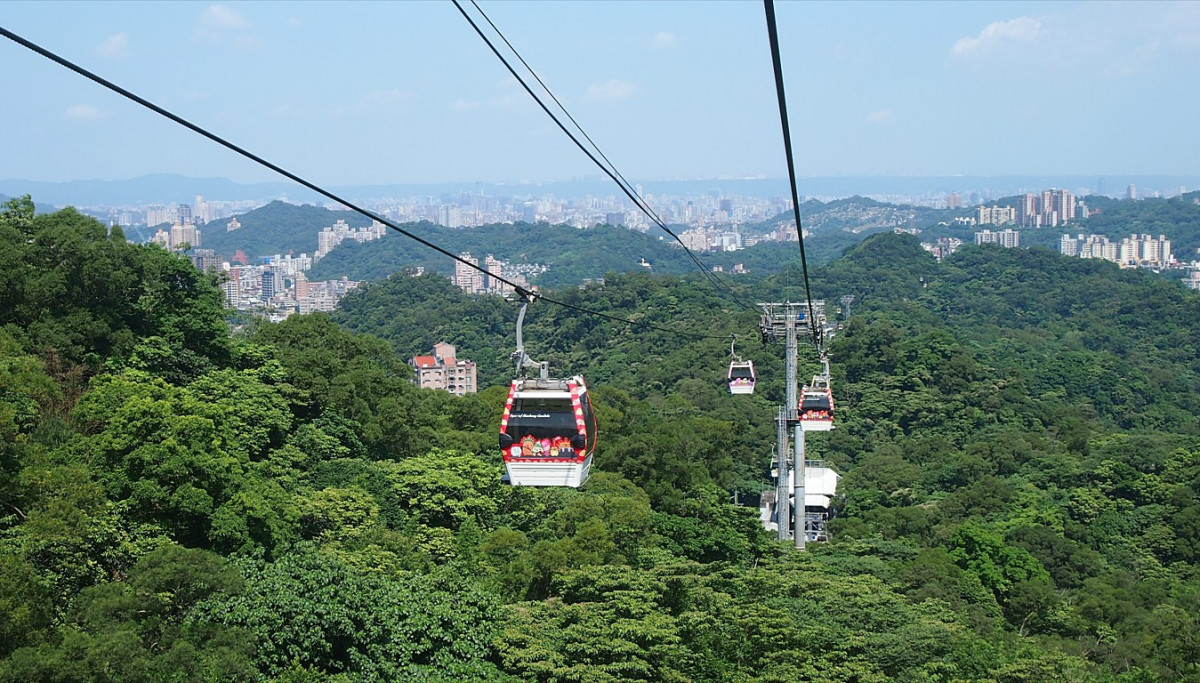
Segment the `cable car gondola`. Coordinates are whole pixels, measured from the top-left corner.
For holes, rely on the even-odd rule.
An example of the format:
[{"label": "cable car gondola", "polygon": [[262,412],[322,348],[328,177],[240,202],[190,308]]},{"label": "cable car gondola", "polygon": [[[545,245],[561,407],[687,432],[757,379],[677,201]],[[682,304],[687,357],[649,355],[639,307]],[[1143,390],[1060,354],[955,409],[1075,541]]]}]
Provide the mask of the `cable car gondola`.
[{"label": "cable car gondola", "polygon": [[520,376],[524,368],[535,367],[540,370],[537,378],[518,377],[512,381],[500,424],[499,444],[507,472],[505,476],[507,483],[518,486],[557,486],[580,487],[589,476],[596,440],[596,424],[585,382],[581,376],[562,379],[550,378],[548,363],[532,361],[524,351],[521,331],[525,311],[530,299],[527,295],[522,305],[517,324],[517,371]]},{"label": "cable car gondola", "polygon": [[815,375],[811,385],[803,387],[798,412],[799,423],[804,431],[828,431],[833,429],[833,401],[828,379],[825,375]]},{"label": "cable car gondola", "polygon": [[499,441],[507,471],[508,483],[519,486],[581,486],[589,477],[596,437],[596,425],[583,377],[576,376],[568,379],[526,378],[513,380],[501,420]]},{"label": "cable car gondola", "polygon": [[731,394],[738,395],[753,394],[756,378],[752,361],[734,361],[730,363],[728,374],[728,380],[729,390]]},{"label": "cable car gondola", "polygon": [[727,379],[730,393],[736,395],[753,394],[756,378],[753,361],[743,361],[735,354],[734,346],[737,336],[732,336],[731,341],[731,348],[730,353],[732,360],[730,364]]}]

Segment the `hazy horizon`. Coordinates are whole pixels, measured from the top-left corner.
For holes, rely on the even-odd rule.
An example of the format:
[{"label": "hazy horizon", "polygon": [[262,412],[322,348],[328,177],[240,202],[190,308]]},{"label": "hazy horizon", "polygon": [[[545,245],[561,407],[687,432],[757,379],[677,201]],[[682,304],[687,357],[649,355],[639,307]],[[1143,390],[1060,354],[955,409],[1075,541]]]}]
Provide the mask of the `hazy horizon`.
[{"label": "hazy horizon", "polygon": [[[1131,183],[1137,187],[1139,197],[1174,196],[1180,192],[1200,190],[1200,174],[1188,176],[884,176],[801,177],[797,184],[802,199],[834,200],[859,195],[892,202],[921,201],[960,193],[964,202],[985,201],[1006,196],[1037,192],[1054,187],[1069,190],[1078,195],[1100,194],[1116,197],[1123,196]],[[170,174],[156,174],[134,178],[113,180],[32,181],[23,179],[0,179],[0,196],[30,195],[42,205],[131,206],[161,203],[190,203],[197,194],[210,200],[261,201],[280,199],[293,203],[325,203],[330,200],[288,180],[243,184],[223,178],[203,178]],[[325,186],[329,190],[353,202],[430,196],[446,200],[466,194],[521,197],[618,197],[621,191],[607,178],[595,176],[570,180],[521,183],[466,182]],[[727,197],[786,197],[790,192],[786,178],[727,179],[633,179],[653,205],[656,197],[716,194]]]}]

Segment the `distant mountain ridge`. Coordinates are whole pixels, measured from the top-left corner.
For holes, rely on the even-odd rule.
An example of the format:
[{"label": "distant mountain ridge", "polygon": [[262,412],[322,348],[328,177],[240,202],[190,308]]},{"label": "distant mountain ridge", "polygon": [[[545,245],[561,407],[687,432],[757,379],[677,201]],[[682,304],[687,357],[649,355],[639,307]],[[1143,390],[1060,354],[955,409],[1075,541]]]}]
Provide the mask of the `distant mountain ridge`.
[{"label": "distant mountain ridge", "polygon": [[[156,174],[121,180],[80,180],[57,182],[12,179],[0,180],[0,193],[12,196],[31,195],[38,201],[63,206],[117,206],[154,204],[191,203],[198,194],[212,200],[235,201],[266,201],[285,198],[292,202],[324,202],[328,199],[291,182],[240,183],[224,178],[193,178],[175,174]],[[994,196],[1054,187],[1077,190],[1103,184],[1110,193],[1121,192],[1132,182],[1145,194],[1156,189],[1164,192],[1200,186],[1200,175],[1102,175],[1020,176],[863,176],[809,177],[798,179],[801,196],[833,198],[857,195],[894,195],[985,191]],[[605,178],[597,177],[566,181],[492,183],[474,182],[413,183],[367,185],[328,185],[330,190],[351,200],[394,197],[429,196],[455,196],[467,193],[512,196],[598,196],[619,195],[617,188]],[[725,195],[758,196],[786,196],[789,191],[785,178],[716,178],[712,179],[665,179],[632,181],[644,186],[644,193],[684,195],[715,192]]]},{"label": "distant mountain ridge", "polygon": [[123,180],[81,180],[62,182],[15,180],[0,180],[0,193],[17,196],[29,194],[37,201],[60,205],[85,206],[108,206],[192,203],[197,195],[228,201],[241,201],[288,197],[312,200],[316,195],[294,184],[281,182],[249,184],[242,184],[223,178],[193,178],[172,174],[158,174]]}]

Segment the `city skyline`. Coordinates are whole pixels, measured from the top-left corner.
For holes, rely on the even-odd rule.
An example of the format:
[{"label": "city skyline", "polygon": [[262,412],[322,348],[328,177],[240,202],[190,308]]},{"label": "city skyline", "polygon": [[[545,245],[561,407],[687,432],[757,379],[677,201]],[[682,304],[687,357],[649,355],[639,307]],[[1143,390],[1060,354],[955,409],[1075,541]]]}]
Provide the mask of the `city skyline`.
[{"label": "city skyline", "polygon": [[[801,175],[1196,174],[1197,135],[1188,118],[1198,96],[1181,87],[1200,59],[1200,5],[1193,3],[1036,3],[781,3],[777,10],[798,170]],[[159,5],[151,17],[140,4],[11,2],[0,8],[0,24],[322,185],[550,181],[596,176],[598,171],[530,101],[449,3],[336,4],[176,3]],[[786,173],[762,9],[759,3],[619,3],[545,4],[494,2],[481,5],[628,178],[784,177]],[[278,177],[8,41],[0,41],[0,57],[23,104],[0,113],[7,154],[0,162],[0,177],[52,181],[127,178],[157,173],[228,177],[241,182],[276,181]]]}]

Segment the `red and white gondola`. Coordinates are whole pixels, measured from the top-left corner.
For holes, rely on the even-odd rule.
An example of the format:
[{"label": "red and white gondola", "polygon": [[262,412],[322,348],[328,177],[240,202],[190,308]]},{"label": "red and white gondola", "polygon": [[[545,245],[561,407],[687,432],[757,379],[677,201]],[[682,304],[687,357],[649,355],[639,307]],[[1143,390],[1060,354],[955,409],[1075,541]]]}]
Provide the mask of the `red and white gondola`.
[{"label": "red and white gondola", "polygon": [[526,378],[512,380],[500,425],[499,442],[507,472],[508,483],[519,486],[556,486],[579,487],[588,479],[596,442],[596,424],[586,386],[580,375],[568,379]]},{"label": "red and white gondola", "polygon": [[833,429],[833,419],[834,411],[832,395],[828,380],[824,375],[818,375],[814,377],[811,385],[803,387],[798,412],[798,418],[801,428],[805,431],[828,431]]}]

